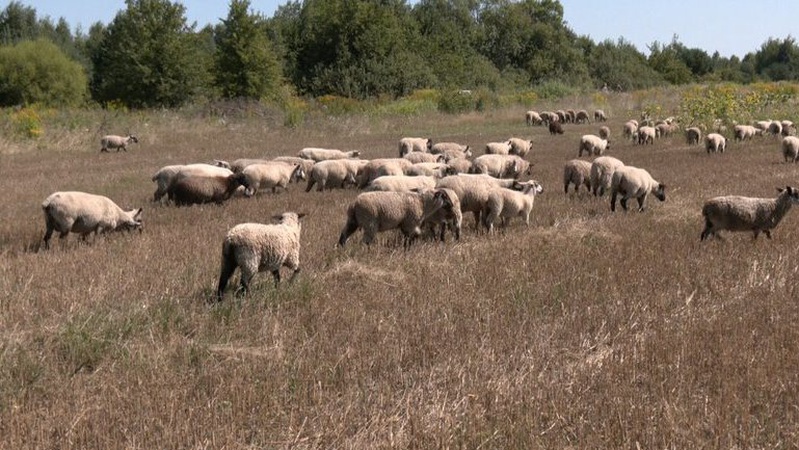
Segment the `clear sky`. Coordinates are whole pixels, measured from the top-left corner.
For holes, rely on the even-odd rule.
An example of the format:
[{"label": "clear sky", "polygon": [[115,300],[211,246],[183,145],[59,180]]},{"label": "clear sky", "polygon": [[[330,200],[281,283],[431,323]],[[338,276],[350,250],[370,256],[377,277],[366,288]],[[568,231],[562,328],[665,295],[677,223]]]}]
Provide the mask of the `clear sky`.
[{"label": "clear sky", "polygon": [[[647,45],[655,41],[668,44],[675,34],[681,43],[690,48],[700,48],[711,54],[717,50],[723,56],[741,56],[757,50],[770,37],[781,39],[799,35],[799,0],[669,0],[658,2],[647,2],[639,0],[561,0],[567,25],[579,35],[589,35],[596,43],[608,39],[615,41],[620,37],[633,44],[643,53],[648,54]],[[117,12],[125,7],[125,0],[22,0],[21,3],[34,7],[39,17],[50,16],[54,21],[63,16],[74,30],[80,24],[85,32],[93,22],[110,23]],[[214,24],[227,15],[229,0],[183,0],[189,22],[196,21],[199,27],[209,23]],[[287,0],[251,0],[251,9],[268,17],[272,17],[279,5],[286,4]],[[0,0],[0,4],[4,9],[11,0]]]}]

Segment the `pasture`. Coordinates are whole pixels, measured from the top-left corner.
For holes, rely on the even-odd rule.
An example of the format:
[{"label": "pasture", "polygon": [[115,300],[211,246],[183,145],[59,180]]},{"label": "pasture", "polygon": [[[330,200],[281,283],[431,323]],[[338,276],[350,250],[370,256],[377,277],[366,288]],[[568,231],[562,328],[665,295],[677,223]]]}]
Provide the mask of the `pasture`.
[{"label": "pasture", "polygon": [[[323,118],[293,131],[258,117],[220,120],[161,112],[121,117],[119,134],[130,128],[140,139],[125,152],[102,153],[94,130],[60,131],[56,142],[0,150],[3,193],[0,218],[0,448],[544,448],[786,448],[799,443],[799,243],[794,239],[799,213],[791,211],[769,239],[742,233],[700,244],[702,202],[712,196],[732,194],[772,198],[776,187],[799,186],[799,166],[782,162],[777,138],[762,137],[741,145],[730,140],[726,153],[707,155],[701,145],[688,147],[681,133],[641,147],[621,139],[621,124],[638,113],[613,103],[605,107],[614,139],[608,154],[648,171],[668,188],[665,203],[649,196],[647,212],[610,212],[608,197],[563,194],[562,163],[577,156],[580,135],[597,132],[599,124],[566,125],[564,135],[550,136],[545,127],[526,127],[523,107],[463,116],[435,115],[401,119]],[[290,186],[288,192],[233,199],[224,204],[181,207],[152,204],[152,175],[161,165],[291,155],[306,146],[361,150],[364,158],[393,157],[403,135],[467,143],[481,155],[484,144],[513,136],[533,139],[533,177],[543,185],[528,228],[518,219],[493,236],[474,232],[472,214],[465,215],[461,242],[419,241],[407,252],[395,233],[384,233],[370,249],[362,246],[357,232],[344,249],[334,247],[356,189],[304,193],[304,184]],[[274,290],[269,273],[256,275],[251,295],[236,299],[229,290],[221,304],[211,304],[219,272],[222,239],[229,228],[241,222],[264,222],[284,211],[303,212],[301,271],[296,282]],[[144,207],[144,232],[109,234],[82,244],[76,234],[39,251],[45,224],[40,205],[47,195],[58,190],[80,190],[108,196],[124,208]],[[583,100],[558,102],[553,108],[595,108]]]}]

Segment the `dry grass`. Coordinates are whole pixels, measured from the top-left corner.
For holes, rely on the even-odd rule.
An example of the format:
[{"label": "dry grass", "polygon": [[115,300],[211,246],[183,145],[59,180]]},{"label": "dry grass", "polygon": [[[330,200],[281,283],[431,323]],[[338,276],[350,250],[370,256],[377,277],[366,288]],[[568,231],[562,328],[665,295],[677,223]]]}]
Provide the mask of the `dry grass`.
[{"label": "dry grass", "polygon": [[[770,241],[741,234],[699,245],[703,199],[724,193],[771,197],[776,186],[797,185],[798,166],[782,164],[776,140],[764,139],[743,145],[731,144],[726,154],[710,156],[674,137],[644,148],[618,141],[609,154],[646,169],[669,187],[667,203],[651,200],[647,213],[610,214],[608,200],[562,194],[562,162],[576,156],[579,136],[596,130],[597,124],[568,127],[564,136],[550,137],[543,128],[525,128],[521,109],[467,117],[437,116],[402,120],[334,119],[295,131],[269,126],[254,119],[219,122],[203,118],[148,117],[134,124],[142,141],[126,153],[100,154],[91,131],[66,132],[57,147],[16,149],[1,156],[4,200],[0,205],[0,442],[1,448],[789,448],[799,443],[799,306],[799,244],[791,238],[799,217],[790,213]],[[290,154],[307,145],[362,149],[367,157],[395,155],[398,137],[416,134],[475,146],[514,135],[533,138],[535,172],[547,191],[538,198],[530,228],[518,222],[492,238],[469,229],[460,243],[421,243],[405,253],[394,236],[386,235],[371,250],[360,246],[358,234],[344,250],[333,248],[355,190],[319,193],[293,186],[288,193],[187,208],[150,205],[152,172],[167,164]],[[284,210],[304,211],[302,270],[297,282],[274,291],[269,274],[260,275],[251,296],[209,307],[218,274],[222,236],[236,222],[263,221]],[[107,195],[124,207],[145,207],[145,231],[141,234],[113,234],[84,245],[75,236],[37,253],[44,226],[39,203],[55,190],[83,190]],[[614,116],[610,124],[617,134],[628,113],[606,107]]]}]

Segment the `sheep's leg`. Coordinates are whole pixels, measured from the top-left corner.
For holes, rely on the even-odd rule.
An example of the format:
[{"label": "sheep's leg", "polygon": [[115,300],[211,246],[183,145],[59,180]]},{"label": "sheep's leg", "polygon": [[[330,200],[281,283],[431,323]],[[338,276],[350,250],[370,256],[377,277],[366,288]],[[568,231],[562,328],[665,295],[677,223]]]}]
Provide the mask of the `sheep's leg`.
[{"label": "sheep's leg", "polygon": [[230,278],[233,274],[237,266],[234,258],[230,255],[223,254],[223,258],[221,267],[220,274],[217,291],[217,301],[221,301],[223,297],[224,291]]},{"label": "sheep's leg", "polygon": [[713,223],[708,220],[706,220],[705,225],[705,227],[700,236],[700,241],[704,241],[708,236],[712,234],[715,235],[715,233],[712,229]]},{"label": "sheep's leg", "polygon": [[293,283],[296,278],[298,275],[301,269],[299,267],[295,267],[297,268],[294,268],[293,272],[290,278],[289,279],[289,283]]},{"label": "sheep's leg", "polygon": [[475,225],[474,226],[475,230],[479,230],[479,227],[481,215],[481,211],[474,211],[473,213],[475,221]]},{"label": "sheep's leg", "polygon": [[772,239],[770,230],[763,230],[763,232],[766,236],[768,239]]},{"label": "sheep's leg", "polygon": [[616,206],[615,208],[617,197],[617,193],[615,192],[614,191],[611,197],[610,207],[612,212],[615,212]]},{"label": "sheep's leg", "polygon": [[254,275],[254,272],[242,266],[241,271],[240,286],[237,292],[237,296],[238,295],[246,294],[249,290],[249,286],[252,279]]},{"label": "sheep's leg", "polygon": [[644,204],[646,199],[646,195],[639,197],[637,199],[639,206],[638,212],[642,212],[646,209],[645,208]]},{"label": "sheep's leg", "polygon": [[306,192],[310,192],[315,182],[313,179],[314,178],[309,178],[305,191]]},{"label": "sheep's leg", "polygon": [[274,280],[275,288],[277,288],[278,287],[281,280],[281,277],[279,269],[280,268],[273,270],[272,273]]},{"label": "sheep's leg", "polygon": [[627,201],[629,200],[625,197],[623,197],[620,199],[620,203],[624,211],[627,212],[628,210]]},{"label": "sheep's leg", "polygon": [[346,243],[349,238],[359,227],[354,215],[350,215],[345,226],[340,235],[338,243],[339,247],[344,247]]}]

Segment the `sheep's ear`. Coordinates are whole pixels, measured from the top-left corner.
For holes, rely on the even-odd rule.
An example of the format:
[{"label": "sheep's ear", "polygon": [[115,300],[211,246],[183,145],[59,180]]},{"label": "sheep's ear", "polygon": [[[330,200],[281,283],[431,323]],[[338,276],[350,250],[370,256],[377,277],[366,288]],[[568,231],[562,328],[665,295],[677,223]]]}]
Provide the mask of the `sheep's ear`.
[{"label": "sheep's ear", "polygon": [[133,216],[133,220],[136,221],[140,221],[142,216],[143,208],[139,208],[135,213]]},{"label": "sheep's ear", "polygon": [[[784,191],[786,189],[784,188],[779,187],[775,189],[778,191],[776,192],[780,193]],[[787,188],[790,189],[790,187]]]},{"label": "sheep's ear", "polygon": [[281,221],[283,219],[283,215],[281,214],[279,215],[274,215],[270,218],[274,221]]},{"label": "sheep's ear", "polygon": [[304,213],[299,213],[297,214],[298,218],[299,219],[305,218],[304,217],[308,214]]}]

